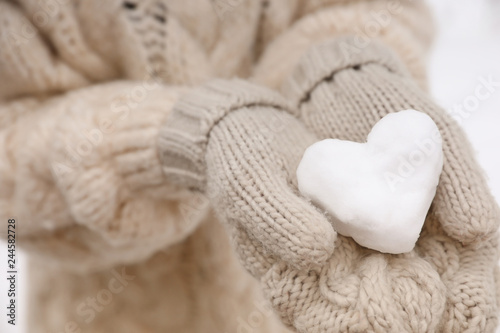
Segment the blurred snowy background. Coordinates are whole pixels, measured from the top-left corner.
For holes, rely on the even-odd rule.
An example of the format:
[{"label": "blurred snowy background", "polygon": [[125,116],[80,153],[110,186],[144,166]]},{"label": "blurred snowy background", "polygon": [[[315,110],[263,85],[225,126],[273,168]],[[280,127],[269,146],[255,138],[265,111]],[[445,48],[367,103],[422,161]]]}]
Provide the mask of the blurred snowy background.
[{"label": "blurred snowy background", "polygon": [[[480,163],[487,173],[492,192],[500,203],[500,19],[500,0],[430,0],[429,3],[434,11],[439,31],[429,61],[429,75],[431,92],[439,103],[459,121],[467,133],[476,151]],[[18,272],[18,302],[19,308],[17,313],[19,320],[15,328],[6,324],[5,314],[7,282],[4,277],[7,253],[5,244],[0,242],[0,309],[0,332],[11,333],[27,333],[24,321],[27,315],[25,297],[29,291],[26,284],[26,258],[22,253],[18,254],[19,267]],[[483,80],[498,82],[497,86],[490,87],[489,95]],[[481,85],[480,91],[480,96],[476,91]],[[496,332],[500,333],[500,327]]]},{"label": "blurred snowy background", "polygon": [[[498,201],[500,201],[500,44],[500,1],[490,0],[435,0],[429,2],[434,10],[439,30],[429,62],[428,70],[431,92],[437,101],[457,119],[466,131],[476,151],[480,163],[487,173],[492,191]],[[488,96],[479,96],[486,91],[482,87],[479,94],[475,91],[479,86],[488,87],[483,84],[484,80],[492,80],[497,83]]]}]

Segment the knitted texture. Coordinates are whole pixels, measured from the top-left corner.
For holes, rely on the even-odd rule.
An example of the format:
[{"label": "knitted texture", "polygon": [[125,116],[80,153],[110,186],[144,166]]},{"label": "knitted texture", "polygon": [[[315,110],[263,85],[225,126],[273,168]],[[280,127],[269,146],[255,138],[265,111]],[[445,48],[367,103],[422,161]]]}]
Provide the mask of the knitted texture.
[{"label": "knitted texture", "polygon": [[489,192],[483,173],[475,160],[469,143],[462,129],[417,86],[393,53],[384,46],[374,41],[361,51],[355,47],[356,43],[353,38],[344,38],[315,47],[304,57],[288,82],[284,86],[283,91],[300,109],[303,122],[322,139],[331,137],[356,141],[363,141],[377,120],[389,113],[411,108],[427,113],[437,124],[443,139],[444,166],[433,207],[435,213],[440,215],[444,230],[452,237],[464,243],[476,243],[489,238],[497,231],[500,221],[500,216],[495,200]]},{"label": "knitted texture", "polygon": [[73,69],[67,64],[54,56],[41,35],[30,21],[26,19],[22,12],[17,5],[10,2],[0,1],[0,9],[1,27],[3,32],[0,37],[0,90],[0,100],[26,94],[37,94],[78,88],[88,84],[88,80],[84,76]]},{"label": "knitted texture", "polygon": [[206,181],[205,176],[206,172],[205,161],[206,148],[210,133],[214,126],[232,111],[249,106],[275,107],[283,109],[292,110],[278,93],[273,91],[241,81],[226,81],[218,80],[197,89],[183,96],[176,104],[161,131],[158,144],[164,172],[170,182],[199,190],[204,189]]},{"label": "knitted texture", "polygon": [[[218,232],[212,233],[203,228],[190,242],[200,245],[197,254],[186,256],[186,251],[181,250],[148,264],[148,258],[165,248],[176,247],[192,234],[208,211],[206,199],[167,181],[163,174],[157,149],[159,128],[165,122],[178,95],[211,76],[247,75],[252,71],[257,34],[266,34],[268,24],[260,27],[261,2],[247,1],[228,7],[227,15],[220,16],[211,0],[161,1],[136,1],[114,0],[106,1],[0,0],[0,215],[4,221],[14,215],[18,221],[18,236],[31,258],[28,276],[32,277],[28,295],[32,313],[26,316],[30,332],[58,332],[70,330],[67,325],[82,300],[92,296],[106,285],[110,267],[136,264],[158,279],[136,279],[144,307],[137,309],[137,290],[130,296],[117,297],[113,303],[123,316],[114,315],[110,305],[97,319],[79,326],[82,332],[164,332],[169,327],[178,332],[233,332],[246,325],[261,298],[256,285],[227,248],[222,251],[206,251],[207,244],[226,244],[228,237],[220,228],[210,226]],[[284,328],[268,310],[259,327],[261,331],[276,332]],[[289,18],[279,25],[282,30],[292,23],[293,10],[281,5],[274,9]],[[172,264],[178,271],[174,278],[162,278],[162,266]],[[158,315],[145,316],[149,298],[158,301]],[[159,290],[184,290],[176,297],[162,297]],[[53,285],[57,292],[46,294],[47,285]],[[86,288],[85,281],[99,289]],[[199,284],[200,288],[192,288],[192,281]],[[260,49],[268,41],[259,40]],[[211,260],[219,265],[206,265]]]},{"label": "knitted texture", "polygon": [[165,83],[176,84],[195,84],[204,80],[210,73],[209,61],[205,51],[183,26],[172,12],[168,1],[105,1],[92,0],[79,3],[76,7],[74,15],[81,21],[81,32],[97,52],[107,63],[117,67],[121,74],[131,79],[142,80],[147,75],[158,77]]},{"label": "knitted texture", "polygon": [[[81,271],[102,269],[119,263],[140,261],[167,245],[180,241],[193,231],[208,210],[207,202],[199,202],[194,194],[168,183],[163,175],[156,147],[159,129],[178,96],[184,89],[167,87],[149,82],[145,86],[152,88],[139,100],[131,94],[138,87],[144,89],[143,83],[129,82],[116,82],[72,92],[46,103],[36,103],[33,107],[37,112],[20,116],[15,125],[0,133],[3,143],[1,151],[7,157],[3,165],[6,172],[2,179],[8,186],[2,190],[2,216],[16,216],[21,222],[19,228],[25,248],[32,251],[34,255]],[[199,205],[199,209],[188,216],[183,213],[182,208]],[[13,113],[15,108],[1,107],[2,112]]]},{"label": "knitted texture", "polygon": [[[349,238],[338,235],[333,254],[328,263],[320,269],[298,270],[286,264],[265,262],[270,269],[260,278],[265,287],[265,291],[285,323],[302,332],[493,332],[497,323],[497,280],[498,245],[496,232],[499,220],[497,207],[488,191],[480,170],[475,163],[465,136],[455,123],[422,92],[402,68],[393,54],[376,42],[361,53],[344,53],[353,39],[345,38],[310,49],[282,90],[299,109],[304,123],[322,139],[330,137],[363,142],[373,125],[387,113],[412,108],[428,113],[437,124],[443,137],[444,167],[437,194],[415,249],[407,254],[387,255],[361,247]],[[256,247],[246,252],[246,261],[255,262],[262,256]]]},{"label": "knitted texture", "polygon": [[[430,39],[428,14],[420,1],[275,0],[257,1],[193,0],[112,0],[106,1],[0,0],[0,217],[18,217],[20,245],[30,253],[29,332],[70,332],[73,318],[82,332],[279,332],[286,331],[262,302],[259,287],[238,263],[228,245],[228,233],[243,264],[260,281],[284,322],[295,330],[313,332],[352,331],[491,331],[496,319],[492,274],[497,245],[490,239],[487,223],[477,222],[460,235],[459,229],[430,215],[415,253],[391,257],[364,250],[344,237],[337,237],[324,215],[297,194],[294,170],[305,148],[320,138],[291,115],[299,109],[271,92],[236,82],[201,88],[201,92],[189,94],[189,90],[214,77],[253,76],[256,81],[275,88],[281,86],[304,53],[314,45],[340,35],[357,33],[363,46],[366,25],[381,17],[382,27],[373,35],[394,49],[419,84],[424,86],[424,55]],[[88,323],[77,312],[82,303],[108,289],[112,270],[121,271],[123,267],[136,278]],[[356,109],[358,96],[369,105],[394,88],[380,89],[361,83],[340,92],[354,98],[341,103],[354,116],[366,117]],[[486,212],[487,196],[472,186],[470,194],[485,205],[480,208],[475,200],[469,213],[461,196],[455,196],[448,209],[460,224]],[[364,120],[347,122],[351,128],[339,126],[339,136],[364,139],[363,134],[383,113],[379,107],[365,125]],[[208,213],[207,198],[185,188],[201,188],[214,204],[226,230]],[[322,72],[313,66],[303,66],[319,76],[298,75],[307,83],[322,82]],[[448,188],[454,193],[465,169],[459,168]],[[332,135],[314,124],[303,115],[304,122],[318,134]],[[302,113],[309,103],[322,103],[316,94],[299,106]],[[187,141],[180,142],[174,134],[185,127]],[[449,236],[469,241],[474,245],[462,245]],[[401,95],[411,101],[418,95],[406,92]],[[337,119],[345,119],[341,109],[334,109]],[[323,126],[335,125],[330,117],[325,117]],[[297,93],[290,93],[290,101],[302,100]],[[172,112],[174,104],[190,112]],[[336,103],[327,92],[323,103]],[[214,108],[204,109],[201,100],[208,101]],[[460,181],[464,194],[470,184]],[[448,148],[461,153],[460,144]],[[390,10],[389,21],[380,12]],[[373,70],[383,78],[390,74]],[[317,92],[315,85],[303,89]]]},{"label": "knitted texture", "polygon": [[280,87],[299,62],[302,55],[315,45],[336,37],[348,35],[355,35],[356,43],[352,46],[361,52],[369,44],[371,39],[376,38],[393,48],[417,81],[419,85],[425,86],[425,53],[432,37],[432,19],[423,1],[383,1],[377,0],[363,1],[323,0],[314,1],[300,0],[297,12],[299,18],[295,24],[272,41],[263,53],[257,64],[252,77],[255,82],[276,89]]},{"label": "knitted texture", "polygon": [[[32,325],[28,333],[39,333],[58,332],[46,327],[59,328],[64,332],[67,326],[83,333],[149,333],[164,332],[187,333],[212,333],[249,332],[282,333],[289,332],[281,324],[264,298],[259,284],[244,271],[237,261],[223,227],[210,213],[200,224],[199,228],[183,242],[176,244],[144,261],[84,274],[77,274],[39,260],[30,260],[31,271],[27,277],[32,285],[40,284],[46,287],[30,290],[31,298],[38,300],[27,304],[31,320],[44,325]],[[50,304],[59,306],[38,306],[41,304]],[[45,324],[49,317],[51,324]],[[65,308],[72,311],[63,312]],[[88,299],[94,299],[94,304]]]},{"label": "knitted texture", "polygon": [[[415,250],[407,254],[387,255],[361,247],[349,238],[340,236],[335,240],[335,234],[323,216],[297,195],[295,180],[295,169],[304,150],[317,139],[309,133],[292,117],[280,110],[286,103],[278,100],[266,106],[255,101],[262,99],[239,97],[243,88],[250,93],[259,90],[238,81],[225,82],[215,81],[207,86],[193,91],[180,100],[174,110],[184,117],[196,105],[196,115],[209,115],[210,131],[204,131],[206,148],[191,150],[205,155],[207,178],[206,191],[219,217],[225,224],[244,267],[262,282],[266,294],[286,325],[300,332],[360,331],[367,332],[450,332],[465,330],[483,332],[493,330],[497,322],[494,272],[499,253],[495,230],[496,220],[494,206],[478,208],[491,219],[483,223],[493,224],[477,239],[459,239],[473,244],[463,244],[450,236],[443,219],[448,218],[435,210],[439,200],[449,200],[437,197]],[[349,70],[352,77],[363,72],[365,66],[374,66],[398,79],[412,82],[400,63],[381,45],[375,43],[367,54],[342,59],[339,46],[352,41],[345,39],[314,48],[304,58],[284,89],[299,109],[304,122],[322,137],[333,137],[362,141],[348,131],[359,131],[366,120],[366,131],[358,136],[366,137],[373,123],[386,112],[399,110],[395,101],[379,108],[381,114],[373,115],[378,106],[370,89],[383,91],[383,101],[394,91],[363,78],[355,84],[356,90],[346,83],[341,85],[346,91],[331,94],[329,86],[320,92],[321,84],[336,84],[335,77]],[[329,125],[341,117],[336,110],[342,110],[347,124],[343,136],[341,124]],[[407,88],[405,103],[413,96],[419,96],[418,88],[413,84]],[[346,102],[343,108],[331,107],[329,96]],[[326,101],[322,108],[313,105],[317,93],[319,103]],[[352,101],[364,101],[362,107],[351,105]],[[214,121],[213,112],[199,110],[204,107],[208,110],[218,110]],[[274,114],[278,117],[273,126],[269,127]],[[424,109],[432,110],[430,100]],[[223,105],[238,105],[234,109]],[[320,130],[332,130],[329,135]],[[475,228],[466,224],[460,228]],[[461,221],[455,215],[455,224]],[[475,235],[482,230],[470,231]],[[411,103],[405,107],[418,107]]]},{"label": "knitted texture", "polygon": [[[23,0],[18,2],[0,2],[0,22],[3,32],[0,37],[0,143],[0,153],[4,158],[0,164],[0,217],[15,216],[24,222],[19,227],[23,235],[25,247],[39,257],[79,271],[97,270],[124,262],[134,262],[143,260],[166,245],[181,241],[192,232],[208,209],[206,202],[199,203],[196,195],[167,181],[162,172],[156,148],[158,132],[178,95],[188,87],[164,86],[164,82],[193,83],[202,80],[208,74],[206,54],[175,19],[169,20],[167,7],[160,1],[144,2],[135,6],[119,1],[56,2]],[[183,216],[185,208],[199,205],[199,210],[187,217]],[[118,78],[130,80],[106,84],[99,83]],[[169,48],[160,47],[168,42]]]},{"label": "knitted texture", "polygon": [[[275,256],[300,268],[324,262],[332,252],[335,234],[329,222],[305,200],[297,196],[295,188],[295,169],[305,148],[316,140],[292,114],[286,103],[277,93],[238,80],[226,81],[216,80],[201,88],[196,89],[180,100],[174,108],[172,119],[176,119],[176,125],[188,124],[183,133],[197,133],[183,140],[187,145],[181,146],[172,139],[177,136],[171,132],[172,124],[167,122],[168,132],[163,132],[164,149],[174,148],[174,152],[161,152],[168,157],[177,154],[182,156],[200,154],[196,159],[200,171],[206,167],[207,181],[206,192],[220,218],[225,222],[236,244],[241,257],[245,258],[248,247],[255,246],[263,251],[261,259],[267,262]],[[191,132],[189,124],[207,124],[195,127],[196,132]],[[189,116],[196,114],[201,121],[190,121]],[[194,149],[190,148],[193,141],[200,144]],[[252,263],[243,263],[248,267]]]}]

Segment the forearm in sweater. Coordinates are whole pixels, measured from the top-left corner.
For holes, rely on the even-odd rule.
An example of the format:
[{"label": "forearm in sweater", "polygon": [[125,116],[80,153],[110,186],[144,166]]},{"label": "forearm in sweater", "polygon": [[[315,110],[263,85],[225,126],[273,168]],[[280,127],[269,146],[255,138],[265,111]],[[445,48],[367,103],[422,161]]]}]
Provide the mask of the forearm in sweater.
[{"label": "forearm in sweater", "polygon": [[131,262],[143,259],[161,248],[182,240],[194,229],[206,211],[206,203],[190,192],[168,183],[164,177],[156,147],[159,129],[168,115],[177,98],[186,88],[167,86],[151,81],[137,82],[123,81],[94,86],[42,101],[5,103],[2,107],[3,123],[0,127],[0,155],[4,157],[0,164],[0,203],[2,219],[12,216],[17,217],[22,245],[34,254],[43,255],[78,269],[89,269],[122,261]]}]

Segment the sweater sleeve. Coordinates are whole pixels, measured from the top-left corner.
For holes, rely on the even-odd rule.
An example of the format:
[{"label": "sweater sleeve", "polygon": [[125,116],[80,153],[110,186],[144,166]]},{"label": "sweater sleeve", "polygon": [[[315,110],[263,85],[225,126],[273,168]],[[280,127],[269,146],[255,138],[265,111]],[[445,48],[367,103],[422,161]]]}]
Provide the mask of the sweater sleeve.
[{"label": "sweater sleeve", "polygon": [[10,100],[25,96],[44,96],[58,94],[94,84],[121,79],[142,80],[146,77],[153,76],[165,83],[183,85],[195,85],[203,82],[210,73],[206,53],[199,41],[186,30],[175,14],[171,13],[163,2],[144,2],[138,3],[121,0],[100,1],[96,0],[81,1],[71,0],[62,1],[44,0],[19,0],[18,2],[0,1],[0,96],[0,100]]},{"label": "sweater sleeve", "polygon": [[55,262],[79,269],[90,269],[124,262],[128,263],[140,260],[167,246],[178,242],[191,233],[206,213],[208,206],[203,198],[166,182],[156,147],[159,131],[178,96],[187,89],[150,82],[117,81],[112,83],[96,85],[42,101],[32,99],[20,100],[0,106],[0,114],[12,123],[0,126],[0,209],[2,221],[12,217],[17,218],[19,243],[34,255],[49,257]]},{"label": "sweater sleeve", "polygon": [[[271,30],[266,35],[272,35],[265,47],[254,70],[253,79],[257,83],[266,85],[272,88],[279,89],[284,81],[290,74],[303,54],[312,46],[340,36],[351,35],[355,36],[357,50],[346,49],[346,54],[350,52],[361,52],[375,39],[387,45],[394,50],[405,64],[408,70],[421,86],[425,86],[426,75],[424,64],[427,50],[431,44],[433,28],[432,18],[428,9],[423,1],[381,0],[320,0],[314,1],[300,0],[294,3],[293,14],[288,15],[290,24],[285,28]],[[279,6],[272,6],[273,1],[270,1],[268,16],[272,16],[279,10]]]},{"label": "sweater sleeve", "polygon": [[202,82],[208,74],[206,54],[161,3],[142,3],[135,6],[132,2],[114,1],[56,2],[49,0],[21,0],[17,2],[0,1],[0,108],[0,219],[17,218],[19,244],[34,256],[41,256],[55,264],[78,270],[91,270],[121,263],[137,262],[170,245],[181,241],[191,233],[205,215],[208,205],[204,198],[166,181],[157,151],[158,134],[179,95]]}]

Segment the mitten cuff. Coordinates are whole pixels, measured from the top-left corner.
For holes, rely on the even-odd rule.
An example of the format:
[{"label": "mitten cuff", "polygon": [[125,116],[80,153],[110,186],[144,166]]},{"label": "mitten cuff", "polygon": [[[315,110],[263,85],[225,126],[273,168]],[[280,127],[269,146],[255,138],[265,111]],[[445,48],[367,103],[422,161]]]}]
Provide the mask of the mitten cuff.
[{"label": "mitten cuff", "polygon": [[293,109],[280,94],[266,88],[260,87],[242,80],[236,79],[232,80],[215,80],[181,97],[174,107],[172,113],[160,131],[159,140],[159,151],[164,173],[170,182],[196,190],[203,190],[205,186],[205,152],[211,130],[222,119],[232,111],[247,107],[262,106],[279,108],[294,113]]},{"label": "mitten cuff", "polygon": [[299,63],[291,75],[290,79],[285,81],[283,85],[282,90],[285,96],[289,96],[294,105],[298,105],[302,101],[307,99],[309,94],[321,81],[333,79],[334,75],[338,72],[348,68],[356,68],[368,63],[376,63],[386,67],[389,71],[403,75],[409,75],[403,64],[399,60],[395,53],[387,46],[375,40],[371,40],[367,45],[365,41],[361,45],[359,40],[353,36],[348,36],[337,38],[310,48],[303,56]]}]

